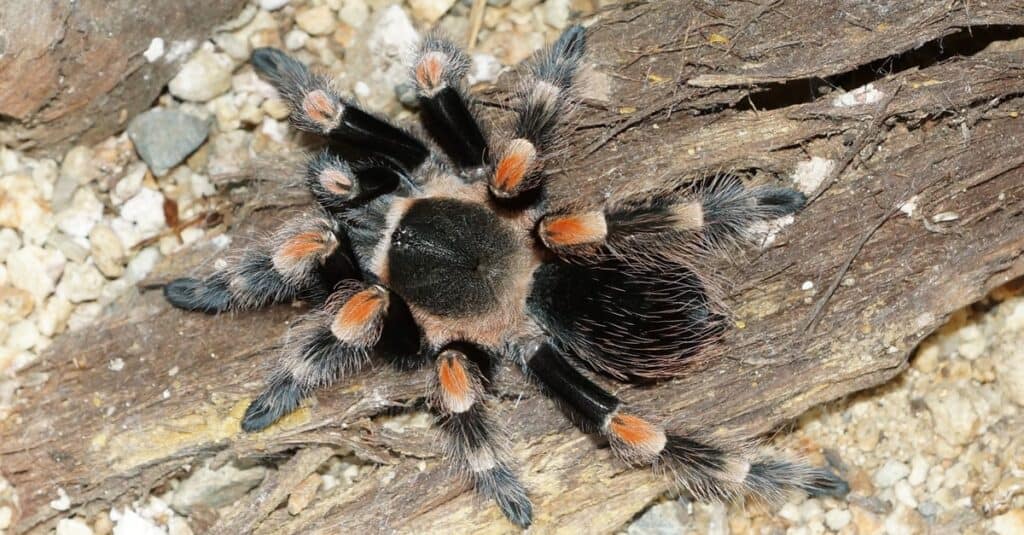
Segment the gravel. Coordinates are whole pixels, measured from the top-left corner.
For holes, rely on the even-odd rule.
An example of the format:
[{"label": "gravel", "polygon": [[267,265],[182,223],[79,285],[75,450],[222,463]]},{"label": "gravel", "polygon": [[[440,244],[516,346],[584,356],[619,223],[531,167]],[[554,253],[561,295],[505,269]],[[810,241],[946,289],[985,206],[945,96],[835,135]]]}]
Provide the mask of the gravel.
[{"label": "gravel", "polygon": [[[24,370],[61,332],[89,327],[109,303],[134,289],[164,257],[188,243],[212,241],[220,249],[230,242],[223,225],[170,229],[164,206],[176,206],[180,222],[221,208],[231,198],[220,177],[242,174],[262,158],[300,146],[287,126],[288,109],[272,87],[255,75],[247,60],[255,46],[279,46],[338,78],[338,88],[374,111],[403,118],[416,103],[407,90],[407,54],[432,22],[460,39],[470,28],[468,0],[411,0],[403,5],[371,0],[256,0],[208,41],[184,48],[168,44],[156,61],[185,61],[153,108],[131,119],[127,133],[73,149],[56,158],[33,158],[0,146],[0,391],[0,420],[10,414]],[[776,446],[793,451],[829,450],[829,457],[840,460],[853,489],[848,500],[794,498],[776,511],[691,502],[687,497],[665,496],[620,530],[632,534],[703,533],[860,533],[973,532],[1003,535],[1024,533],[1024,413],[1024,298],[1019,290],[998,292],[983,306],[964,310],[919,347],[909,369],[893,382],[810,411]],[[54,508],[67,511],[56,527],[58,534],[190,534],[210,527],[195,505],[225,510],[274,471],[273,467],[240,467],[229,463],[215,471],[201,465],[151,496],[87,518],[76,517],[63,489],[53,490]],[[488,0],[470,71],[471,83],[487,83],[556,36],[587,3],[569,0]],[[306,479],[285,506],[292,515],[366,477],[379,476],[378,468],[351,455],[339,454]],[[799,166],[794,178],[802,190],[813,190],[835,162],[814,159]],[[0,533],[9,527],[16,508],[12,488],[0,478]],[[111,373],[131,373],[122,362],[110,361]],[[396,426],[415,425],[396,417]],[[607,87],[599,100],[609,101]]]}]

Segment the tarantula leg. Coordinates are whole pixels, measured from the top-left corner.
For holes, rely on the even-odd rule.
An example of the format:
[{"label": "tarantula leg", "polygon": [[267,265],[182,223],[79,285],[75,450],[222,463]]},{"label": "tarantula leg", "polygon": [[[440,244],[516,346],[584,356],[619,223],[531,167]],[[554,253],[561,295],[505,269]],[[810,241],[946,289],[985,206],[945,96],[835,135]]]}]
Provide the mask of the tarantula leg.
[{"label": "tarantula leg", "polygon": [[411,170],[419,166],[429,155],[429,151],[423,143],[410,134],[386,121],[362,110],[349,101],[341,97],[326,77],[311,72],[305,65],[275,48],[259,48],[254,51],[252,60],[255,68],[270,80],[284,99],[289,102],[292,108],[291,121],[296,128],[325,136],[334,142],[339,142],[373,154],[394,160],[406,170]]},{"label": "tarantula leg", "polygon": [[512,139],[499,149],[500,157],[490,181],[490,190],[496,197],[505,199],[519,196],[539,185],[543,157],[555,151],[562,136],[560,127],[567,112],[571,110],[574,99],[572,92],[574,80],[585,50],[585,30],[580,26],[573,26],[566,30],[555,43],[541,51],[527,63],[528,72],[520,91],[522,98],[516,109],[517,118]]},{"label": "tarantula leg", "polygon": [[358,162],[351,165],[330,151],[325,150],[312,158],[306,166],[306,184],[317,201],[327,212],[336,213],[355,203],[394,191],[406,177],[402,173],[391,166],[375,162]]},{"label": "tarantula leg", "polygon": [[344,288],[332,295],[324,309],[307,315],[292,328],[286,337],[278,366],[270,375],[265,389],[248,407],[242,420],[242,429],[248,432],[261,430],[297,408],[302,399],[315,389],[326,386],[336,381],[342,374],[356,371],[369,360],[370,351],[380,338],[389,304],[389,295],[384,288],[374,285],[362,289]]},{"label": "tarantula leg", "polygon": [[730,173],[725,173],[697,183],[694,189],[694,196],[700,201],[702,216],[702,247],[713,250],[751,240],[753,233],[754,224],[790,215],[800,210],[806,202],[806,197],[800,192],[793,189],[766,185],[747,188],[739,177]]},{"label": "tarantula leg", "polygon": [[462,87],[462,81],[471,63],[465,52],[452,42],[433,33],[424,39],[417,53],[413,75],[422,109],[422,119],[429,133],[457,166],[465,168],[479,167],[487,163],[487,141],[479,124],[469,109],[469,97]]},{"label": "tarantula leg", "polygon": [[179,278],[164,286],[164,295],[172,305],[186,310],[216,313],[231,310],[257,309],[272,303],[301,299],[315,302],[323,300],[337,281],[355,274],[356,270],[331,221],[323,217],[302,217],[289,222],[269,240],[276,245],[271,247],[261,244],[244,252],[241,257],[222,269],[203,279]]},{"label": "tarantula leg", "polygon": [[520,527],[528,527],[532,521],[532,505],[523,486],[510,467],[511,460],[505,446],[507,439],[501,427],[490,414],[487,405],[489,397],[484,388],[482,371],[462,350],[450,348],[442,351],[437,358],[431,398],[431,405],[436,413],[438,425],[446,441],[446,455],[462,475],[470,480],[478,493],[495,501],[508,519]]},{"label": "tarantula leg", "polygon": [[625,462],[636,465],[650,465],[657,471],[667,473],[679,485],[700,499],[724,500],[745,497],[776,503],[792,491],[801,491],[813,495],[844,496],[848,491],[848,485],[829,470],[810,466],[800,461],[774,458],[752,447],[727,443],[694,433],[671,432],[625,408],[620,400],[585,377],[551,346],[542,343],[526,363],[528,371],[543,387],[546,392],[562,404],[570,413],[574,421],[585,432],[597,432],[605,436],[616,455]]},{"label": "tarantula leg", "polygon": [[591,211],[577,213],[545,216],[538,224],[538,234],[545,246],[554,251],[562,251],[574,248],[591,248],[603,244],[608,235],[608,225],[604,214],[599,211]]}]

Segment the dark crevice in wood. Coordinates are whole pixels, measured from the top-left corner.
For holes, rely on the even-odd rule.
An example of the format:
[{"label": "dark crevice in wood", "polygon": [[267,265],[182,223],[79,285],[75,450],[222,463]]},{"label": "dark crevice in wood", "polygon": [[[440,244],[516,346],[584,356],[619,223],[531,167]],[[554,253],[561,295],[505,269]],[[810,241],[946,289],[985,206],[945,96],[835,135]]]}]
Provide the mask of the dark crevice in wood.
[{"label": "dark crevice in wood", "polygon": [[[902,52],[873,61],[850,71],[826,77],[801,78],[777,83],[762,84],[746,98],[735,105],[735,109],[743,111],[769,111],[813,102],[830,91],[849,91],[912,69],[924,69],[953,58],[974,56],[992,44],[998,42],[1005,42],[1024,37],[1024,25],[985,25],[959,29],[954,33],[936,38],[912,50]],[[713,113],[715,109],[709,109],[707,113]]]}]

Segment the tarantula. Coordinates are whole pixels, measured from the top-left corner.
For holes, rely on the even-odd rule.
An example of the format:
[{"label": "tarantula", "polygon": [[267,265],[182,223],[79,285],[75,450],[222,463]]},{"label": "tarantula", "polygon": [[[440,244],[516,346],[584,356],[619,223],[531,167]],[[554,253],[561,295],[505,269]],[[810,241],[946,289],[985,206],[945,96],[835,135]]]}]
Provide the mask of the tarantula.
[{"label": "tarantula", "polygon": [[462,83],[470,61],[462,50],[435,34],[420,43],[411,74],[418,92],[424,126],[436,146],[361,109],[334,90],[328,80],[277,49],[256,49],[252,63],[291,105],[293,126],[326,137],[327,147],[307,163],[305,182],[317,202],[316,212],[288,222],[274,237],[205,279],[180,278],[165,286],[166,299],[179,308],[210,313],[250,309],[301,298],[317,307],[290,329],[265,389],[248,407],[240,426],[247,432],[262,430],[297,407],[302,399],[376,357],[410,368],[433,362],[431,406],[446,442],[446,455],[479,493],[494,500],[511,522],[524,527],[531,523],[532,507],[493,412],[491,383],[497,359],[508,359],[562,406],[582,431],[602,434],[621,460],[666,471],[697,498],[726,499],[748,495],[774,501],[792,489],[816,495],[844,495],[848,486],[828,470],[771,456],[756,448],[721,441],[699,430],[672,431],[638,414],[578,370],[578,363],[617,381],[647,381],[671,378],[708,353],[724,326],[724,315],[707,278],[697,271],[700,257],[750,236],[753,224],[797,212],[805,198],[794,190],[769,186],[747,188],[739,178],[726,174],[607,202],[602,206],[552,210],[545,199],[545,164],[562,146],[566,114],[574,108],[576,77],[584,54],[585,30],[577,25],[528,61],[512,130],[506,137],[485,134]]}]

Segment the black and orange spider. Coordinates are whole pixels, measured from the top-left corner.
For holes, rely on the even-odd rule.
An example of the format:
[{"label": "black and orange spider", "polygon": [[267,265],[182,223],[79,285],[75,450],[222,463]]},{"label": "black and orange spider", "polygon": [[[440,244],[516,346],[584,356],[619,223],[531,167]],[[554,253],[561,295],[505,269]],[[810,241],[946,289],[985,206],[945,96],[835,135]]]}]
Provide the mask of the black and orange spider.
[{"label": "black and orange spider", "polygon": [[501,428],[490,411],[492,373],[497,359],[509,359],[568,412],[581,430],[603,434],[621,460],[665,470],[697,498],[726,499],[750,495],[774,501],[793,489],[816,495],[843,495],[848,486],[828,470],[774,457],[759,449],[720,441],[699,430],[669,431],[632,410],[577,370],[579,362],[617,381],[648,381],[674,377],[713,348],[725,318],[707,280],[696,268],[701,256],[750,236],[752,224],[795,213],[805,198],[794,190],[770,186],[746,187],[736,176],[724,175],[571,210],[550,210],[544,195],[545,163],[559,146],[561,129],[574,103],[574,84],[584,53],[585,29],[575,26],[528,62],[513,130],[505,137],[485,135],[462,84],[469,62],[465,53],[437,35],[423,39],[413,69],[425,128],[439,149],[344,100],[326,79],[280,51],[266,48],[255,51],[252,61],[292,106],[292,123],[299,129],[326,136],[327,148],[309,162],[305,179],[319,206],[313,213],[290,222],[263,246],[246,251],[234,264],[203,279],[181,278],[165,286],[166,299],[179,308],[212,313],[253,308],[301,298],[317,308],[293,325],[265,390],[249,405],[241,424],[244,431],[259,431],[295,409],[303,398],[377,357],[408,366],[433,362],[434,375],[431,405],[447,445],[447,456],[484,496],[494,499],[511,522],[528,527],[532,518],[532,504],[517,476]]}]

